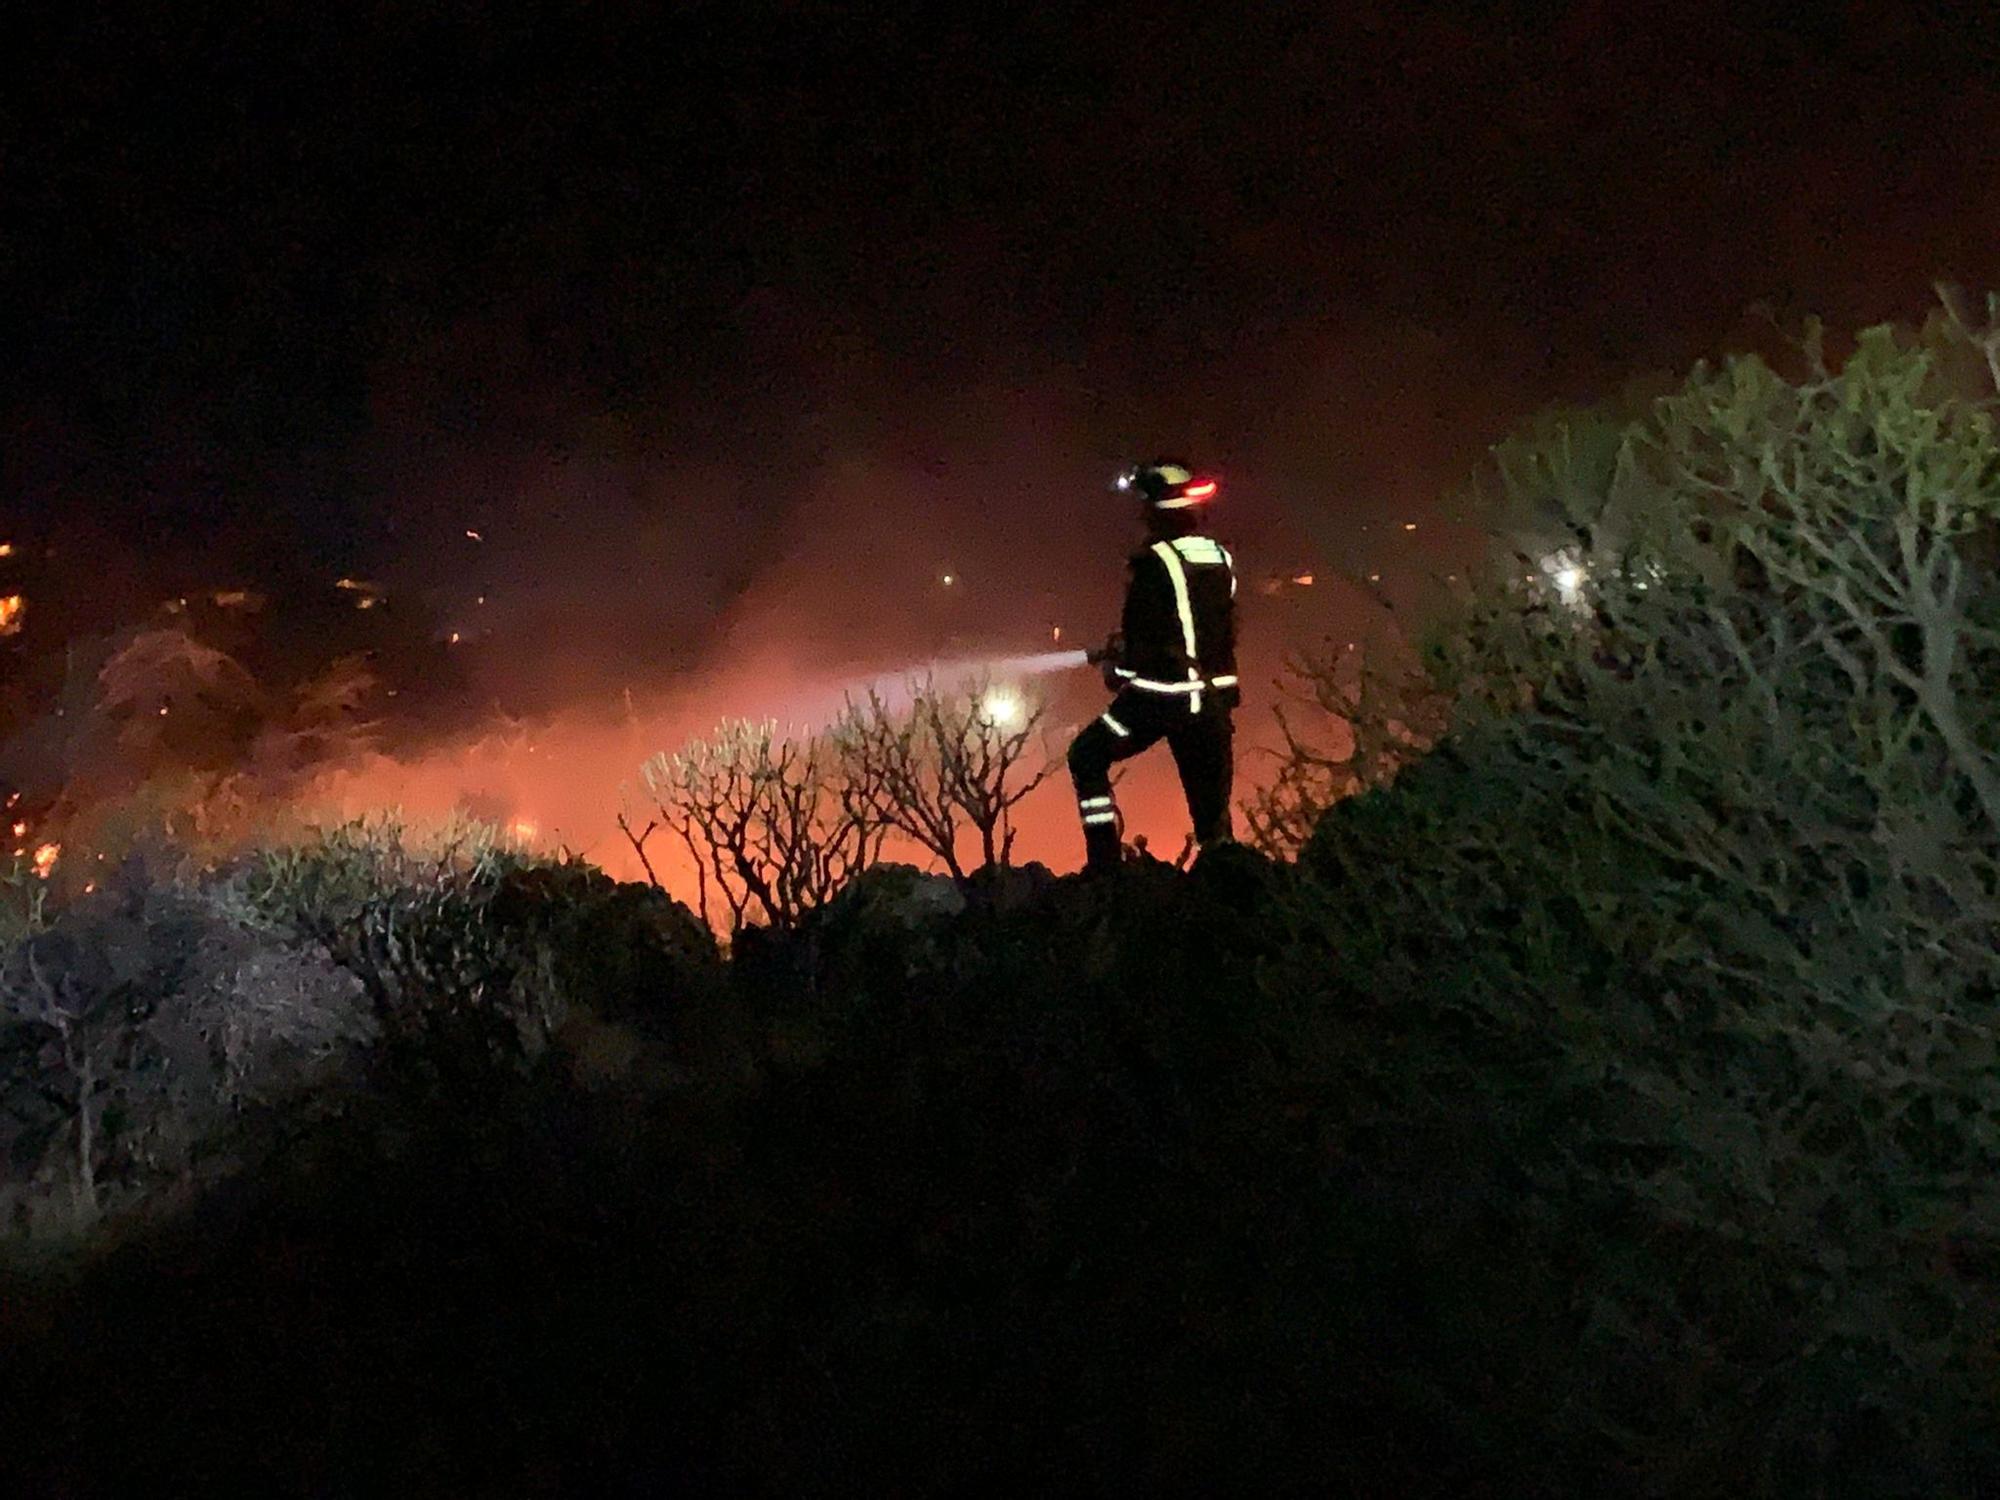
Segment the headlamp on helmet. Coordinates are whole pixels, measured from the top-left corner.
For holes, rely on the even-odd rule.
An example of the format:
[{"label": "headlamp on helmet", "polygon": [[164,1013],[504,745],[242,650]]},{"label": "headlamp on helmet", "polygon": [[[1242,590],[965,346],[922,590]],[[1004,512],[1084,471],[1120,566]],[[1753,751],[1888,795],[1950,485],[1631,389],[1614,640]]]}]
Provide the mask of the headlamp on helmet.
[{"label": "headlamp on helmet", "polygon": [[1180,462],[1163,460],[1129,467],[1117,476],[1113,488],[1119,492],[1138,496],[1154,509],[1181,509],[1200,505],[1212,498],[1218,489],[1217,482],[1210,478],[1197,478],[1191,468]]}]

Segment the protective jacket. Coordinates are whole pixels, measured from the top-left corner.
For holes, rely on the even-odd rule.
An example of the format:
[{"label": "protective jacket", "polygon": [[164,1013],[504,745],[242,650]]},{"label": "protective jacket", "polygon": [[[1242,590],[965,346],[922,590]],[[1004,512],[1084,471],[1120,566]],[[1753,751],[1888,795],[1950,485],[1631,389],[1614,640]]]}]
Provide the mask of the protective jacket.
[{"label": "protective jacket", "polygon": [[1121,630],[1122,648],[1112,670],[1123,688],[1152,696],[1197,715],[1205,708],[1233,709],[1239,700],[1235,653],[1235,577],[1232,557],[1217,541],[1199,534],[1158,541],[1131,556]]}]

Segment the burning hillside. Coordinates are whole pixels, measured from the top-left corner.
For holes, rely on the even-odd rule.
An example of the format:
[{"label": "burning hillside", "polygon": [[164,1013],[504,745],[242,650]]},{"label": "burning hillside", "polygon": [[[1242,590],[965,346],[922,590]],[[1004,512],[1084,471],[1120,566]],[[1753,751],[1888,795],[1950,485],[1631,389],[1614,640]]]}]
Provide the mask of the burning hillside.
[{"label": "burning hillside", "polygon": [[[929,474],[885,461],[826,465],[745,558],[728,494],[742,479],[711,469],[690,471],[673,487],[650,475],[623,495],[608,473],[550,462],[458,459],[432,483],[490,497],[449,509],[427,494],[414,524],[374,548],[374,560],[300,584],[227,556],[207,575],[192,561],[139,574],[79,533],[36,546],[33,571],[11,574],[36,607],[4,659],[22,688],[0,726],[0,781],[73,849],[119,840],[147,821],[210,840],[393,809],[420,823],[472,816],[540,849],[573,851],[628,879],[646,873],[617,821],[636,812],[640,766],[734,718],[824,726],[852,695],[927,671],[983,681],[1004,716],[1042,707],[1049,755],[1103,708],[1104,692],[1079,655],[1116,624],[1123,560],[1135,540],[1129,508],[1104,502],[1102,471],[1079,460],[1036,495],[1041,508],[1073,515],[1068,530],[996,518],[958,499],[1025,465],[1007,442]],[[1240,716],[1239,791],[1257,783],[1272,739],[1268,687],[1287,652],[1376,612],[1364,588],[1341,587],[1327,559],[1298,533],[1269,485],[1237,484],[1219,524],[1242,561],[1244,711]],[[1132,832],[1168,854],[1181,846],[1187,813],[1165,753],[1127,767],[1118,793]],[[1059,775],[1019,808],[1015,856],[1069,868],[1081,854],[1073,804]],[[89,583],[95,569],[121,589],[167,579],[174,590],[137,615]],[[684,874],[666,854],[660,877],[678,889]]]},{"label": "burning hillside", "polygon": [[[813,630],[783,576],[743,597],[704,660],[657,681],[610,686],[610,663],[577,660],[569,700],[522,714],[492,692],[483,711],[477,695],[504,684],[510,659],[546,655],[501,628],[478,635],[405,604],[386,584],[341,575],[321,599],[287,600],[238,584],[168,598],[143,625],[16,659],[30,691],[10,725],[0,772],[14,799],[63,839],[19,846],[44,877],[54,870],[59,845],[117,847],[150,819],[164,834],[217,844],[282,829],[394,810],[420,824],[470,816],[536,848],[580,854],[624,878],[645,878],[645,861],[619,827],[620,814],[638,815],[640,765],[733,719],[770,720],[804,732],[825,727],[848,702],[874,692],[893,704],[920,675],[980,686],[983,710],[998,723],[1038,714],[1036,754],[1057,758],[1076,728],[1102,709],[1103,693],[1078,650],[977,652],[961,632],[919,631],[912,648],[847,624],[844,644]],[[1171,765],[1162,757],[1134,765],[1120,788],[1132,831],[1167,851],[1178,847],[1186,821]],[[1078,857],[1073,805],[1059,775],[1016,809],[1014,857],[1067,867]],[[1246,679],[1267,680],[1301,621],[1263,587],[1246,597]],[[1090,639],[1115,612],[1115,596],[1075,610],[1066,639]],[[655,844],[653,872],[681,892],[693,873],[685,852]],[[1062,624],[1036,625],[1035,609],[1020,606],[1022,643],[1063,641]],[[977,575],[934,586],[983,605],[996,597]],[[1247,722],[1244,780],[1257,775],[1258,724]]]}]

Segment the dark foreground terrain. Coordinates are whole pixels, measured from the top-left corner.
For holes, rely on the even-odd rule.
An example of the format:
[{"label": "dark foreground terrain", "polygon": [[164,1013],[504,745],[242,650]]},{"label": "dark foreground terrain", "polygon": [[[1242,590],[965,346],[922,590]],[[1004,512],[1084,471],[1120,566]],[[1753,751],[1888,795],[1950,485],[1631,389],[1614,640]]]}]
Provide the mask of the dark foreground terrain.
[{"label": "dark foreground terrain", "polygon": [[[1992,1460],[1988,1434],[1948,1405],[1914,1413],[1893,1403],[1976,1394],[1865,1356],[1786,1344],[1827,1313],[1794,1298],[1782,1248],[1654,1209],[1624,1163],[1666,1160],[1670,1128],[1607,1088],[1581,1088],[1540,1040],[1475,1031],[1444,1002],[1420,1012],[1343,1003],[1326,935],[1340,904],[1299,870],[1228,849],[1184,875],[1150,864],[1096,887],[1024,872],[970,894],[893,868],[873,872],[806,932],[745,943],[725,966],[676,907],[579,871],[513,870],[486,909],[493,920],[560,937],[600,1005],[572,1013],[536,1061],[494,1058],[451,1029],[377,1041],[358,1072],[297,1119],[257,1118],[214,1187],[131,1220],[90,1260],[23,1261],[5,1301],[12,1493],[649,1494],[686,1484],[740,1491],[953,1491],[991,1483],[1099,1491],[1310,1489],[1335,1493],[1777,1493],[1809,1473],[1831,1494],[1935,1493]],[[1985,1297],[1991,1282],[1963,1266],[1922,1274]],[[1483,1084],[1455,1052],[1483,1048]]]},{"label": "dark foreground terrain", "polygon": [[[1241,933],[1191,921],[1214,881],[1153,868],[1095,892],[1021,875],[1010,908],[911,916],[938,887],[883,871],[819,932],[751,947],[734,968],[655,950],[656,1013],[572,1025],[539,1066],[450,1076],[400,1063],[177,1216],[135,1232],[87,1269],[20,1283],[8,1303],[11,1396],[21,1417],[7,1455],[37,1493],[136,1493],[183,1487],[250,1492],[484,1494],[648,1493],[680,1480],[794,1491],[852,1484],[935,1491],[989,1479],[1102,1487],[1320,1480],[1368,1471],[1440,1472],[1436,1433],[1385,1382],[1396,1361],[1453,1336],[1417,1295],[1425,1273],[1376,1258],[1330,1214],[1325,1147],[1305,1099],[1251,1098],[1276,1081],[1244,1009]],[[1107,946],[1138,921],[1153,956],[1119,975]],[[1245,855],[1244,895],[1262,867]]]}]

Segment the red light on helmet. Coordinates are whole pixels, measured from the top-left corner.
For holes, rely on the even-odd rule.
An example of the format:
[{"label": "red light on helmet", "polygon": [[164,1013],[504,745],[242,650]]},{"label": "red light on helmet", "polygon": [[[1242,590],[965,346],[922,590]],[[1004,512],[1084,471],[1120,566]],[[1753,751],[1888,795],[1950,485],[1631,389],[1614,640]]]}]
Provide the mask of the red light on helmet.
[{"label": "red light on helmet", "polygon": [[1183,494],[1185,498],[1194,501],[1203,501],[1212,497],[1217,489],[1217,482],[1212,479],[1202,479],[1190,483],[1184,487]]}]

